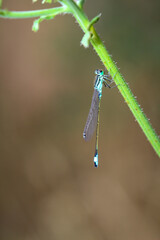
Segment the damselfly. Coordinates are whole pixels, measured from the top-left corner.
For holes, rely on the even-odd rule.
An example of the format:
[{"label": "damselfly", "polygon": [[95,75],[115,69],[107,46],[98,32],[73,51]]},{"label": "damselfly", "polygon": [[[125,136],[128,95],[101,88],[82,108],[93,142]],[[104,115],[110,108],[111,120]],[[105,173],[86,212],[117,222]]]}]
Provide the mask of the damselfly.
[{"label": "damselfly", "polygon": [[98,146],[99,128],[99,124],[100,108],[100,104],[102,95],[102,91],[103,85],[106,87],[111,88],[110,84],[114,81],[109,79],[109,75],[105,75],[104,72],[104,71],[98,69],[96,70],[95,71],[96,77],[94,85],[94,91],[92,99],[91,105],[88,116],[86,124],[84,129],[83,136],[85,140],[85,141],[89,141],[91,139],[96,127],[96,142],[94,160],[94,166],[97,167],[98,167]]}]

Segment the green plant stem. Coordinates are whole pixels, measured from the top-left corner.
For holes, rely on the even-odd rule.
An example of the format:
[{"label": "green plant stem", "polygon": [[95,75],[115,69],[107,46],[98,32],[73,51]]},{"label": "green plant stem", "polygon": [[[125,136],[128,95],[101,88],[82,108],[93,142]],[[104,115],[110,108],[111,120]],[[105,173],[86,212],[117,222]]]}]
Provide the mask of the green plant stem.
[{"label": "green plant stem", "polygon": [[[160,158],[160,140],[151,125],[149,121],[143,112],[130,89],[122,76],[119,71],[119,70],[106,49],[103,43],[96,32],[93,26],[92,26],[90,30],[93,35],[93,36],[90,41],[93,47],[97,53],[106,68],[107,68],[115,82],[120,92],[121,93],[134,116],[136,120],[139,124],[150,143]],[[88,19],[82,10],[78,8],[78,6],[71,0],[64,0],[63,3],[65,3],[67,6],[72,12],[77,21],[85,33],[88,31],[88,27],[90,23]]]},{"label": "green plant stem", "polygon": [[67,11],[66,7],[62,6],[64,7],[59,7],[48,9],[37,10],[29,11],[15,11],[1,10],[0,8],[0,17],[2,18],[17,19],[24,18],[22,19],[27,18],[33,18],[42,16],[47,15],[57,15],[62,13],[66,13]]},{"label": "green plant stem", "polygon": [[160,140],[151,125],[149,121],[143,112],[130,89],[122,76],[119,71],[119,70],[109,54],[100,38],[96,32],[93,26],[86,16],[83,10],[82,6],[85,1],[81,1],[79,6],[72,0],[62,0],[58,2],[62,3],[62,7],[43,10],[32,11],[24,12],[10,12],[6,10],[0,10],[0,17],[9,18],[28,18],[37,17],[45,15],[56,15],[62,13],[71,13],[75,18],[86,35],[89,30],[92,36],[90,42],[100,58],[102,62],[111,75],[114,80],[127,105],[128,105],[136,120],[139,124],[150,143],[160,158]]}]

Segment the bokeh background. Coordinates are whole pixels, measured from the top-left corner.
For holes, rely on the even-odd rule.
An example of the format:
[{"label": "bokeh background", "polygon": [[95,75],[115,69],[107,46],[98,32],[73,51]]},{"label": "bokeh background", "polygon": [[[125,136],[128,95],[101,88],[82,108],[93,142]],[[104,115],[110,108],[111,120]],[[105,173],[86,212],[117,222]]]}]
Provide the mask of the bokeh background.
[{"label": "bokeh background", "polygon": [[[35,240],[40,239],[53,240],[91,240],[156,240],[160,239],[160,160],[153,150],[119,93],[117,88],[103,90],[100,121],[99,157],[100,164],[98,170],[93,167],[93,159],[95,143],[95,137],[87,144],[83,139],[82,134],[92,98],[94,77],[94,70],[98,68],[104,68],[92,47],[85,49],[79,44],[83,34],[74,18],[69,15],[64,15],[41,23],[39,32],[35,33],[31,31],[33,19],[24,19],[14,20],[0,19],[0,167],[0,240]],[[122,73],[158,134],[160,125],[160,66],[160,2],[156,0],[138,0],[134,1],[120,0],[101,0],[97,1],[87,0],[84,9],[90,19],[102,12],[102,17],[95,26]],[[31,0],[27,1],[3,0],[3,7],[12,10],[28,10],[51,7],[51,5],[32,4]]]}]

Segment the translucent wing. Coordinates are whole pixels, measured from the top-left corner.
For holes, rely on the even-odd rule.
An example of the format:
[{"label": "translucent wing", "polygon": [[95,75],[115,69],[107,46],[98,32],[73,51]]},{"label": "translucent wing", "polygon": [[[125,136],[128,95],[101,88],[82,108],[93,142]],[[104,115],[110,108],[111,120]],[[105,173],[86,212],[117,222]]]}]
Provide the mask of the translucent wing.
[{"label": "translucent wing", "polygon": [[99,94],[97,90],[95,88],[93,95],[90,109],[87,120],[86,124],[84,129],[83,136],[85,140],[85,141],[89,141],[91,138],[95,130],[97,124],[98,116],[99,103],[100,99],[99,98]]}]

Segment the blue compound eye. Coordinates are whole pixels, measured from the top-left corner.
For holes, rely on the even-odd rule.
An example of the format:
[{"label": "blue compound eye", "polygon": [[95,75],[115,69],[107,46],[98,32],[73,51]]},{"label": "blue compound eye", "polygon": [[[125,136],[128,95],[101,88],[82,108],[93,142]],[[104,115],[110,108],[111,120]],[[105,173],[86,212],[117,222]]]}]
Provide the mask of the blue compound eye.
[{"label": "blue compound eye", "polygon": [[104,74],[103,70],[99,70],[99,75],[104,75]]},{"label": "blue compound eye", "polygon": [[104,74],[103,70],[99,69],[96,69],[95,72],[96,75],[104,75]]}]

